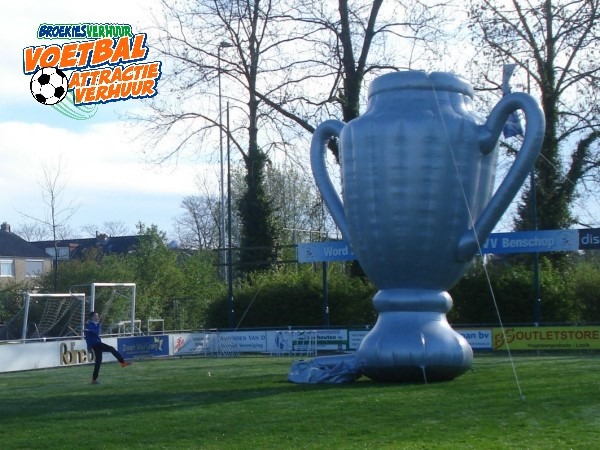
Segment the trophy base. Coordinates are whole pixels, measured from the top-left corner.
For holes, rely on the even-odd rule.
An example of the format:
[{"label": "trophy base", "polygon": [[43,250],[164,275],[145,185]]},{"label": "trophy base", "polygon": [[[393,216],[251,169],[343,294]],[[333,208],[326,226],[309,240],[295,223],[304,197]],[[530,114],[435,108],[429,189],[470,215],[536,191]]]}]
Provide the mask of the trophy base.
[{"label": "trophy base", "polygon": [[376,381],[395,382],[427,382],[452,380],[472,368],[473,352],[466,339],[452,329],[448,323],[445,314],[451,307],[451,300],[447,292],[422,291],[394,289],[386,291],[380,291],[373,300],[379,314],[376,324],[363,340],[357,352],[359,363],[363,374]]}]

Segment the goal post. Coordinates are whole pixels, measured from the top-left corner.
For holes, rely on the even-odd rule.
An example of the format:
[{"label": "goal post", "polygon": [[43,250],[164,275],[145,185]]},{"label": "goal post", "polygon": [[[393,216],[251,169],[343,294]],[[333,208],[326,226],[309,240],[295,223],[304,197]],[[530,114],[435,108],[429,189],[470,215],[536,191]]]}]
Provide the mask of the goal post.
[{"label": "goal post", "polygon": [[135,335],[136,324],[135,309],[136,285],[135,283],[117,283],[100,282],[96,283],[90,283],[90,311],[95,311],[96,290],[97,288],[108,287],[113,287],[111,288],[120,287],[129,288],[130,296],[130,317],[129,321],[130,325],[130,333],[132,336]]},{"label": "goal post", "polygon": [[[52,329],[67,315],[74,316],[78,312],[71,307],[74,305],[64,305],[64,300],[71,299],[76,299],[80,305],[79,312],[79,318],[77,325],[79,336],[83,336],[85,323],[85,294],[79,293],[64,293],[46,294],[26,292],[25,297],[24,313],[22,329],[22,340],[27,340],[27,334],[30,309],[32,300],[37,298],[46,299],[46,304],[40,320],[40,326],[44,323],[42,334]],[[48,306],[48,302],[53,300],[62,301],[57,307]],[[68,325],[70,328],[70,319]]]}]

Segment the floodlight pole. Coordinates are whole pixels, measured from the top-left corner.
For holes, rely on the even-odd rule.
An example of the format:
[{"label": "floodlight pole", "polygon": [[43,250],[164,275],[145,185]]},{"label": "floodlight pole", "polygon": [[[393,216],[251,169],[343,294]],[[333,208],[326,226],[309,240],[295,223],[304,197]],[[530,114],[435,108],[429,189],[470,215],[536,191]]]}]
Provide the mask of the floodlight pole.
[{"label": "floodlight pole", "polygon": [[[541,321],[541,307],[540,288],[539,265],[539,253],[533,253],[533,265],[534,277],[533,281],[534,285],[534,322],[535,326],[539,326]],[[532,170],[530,175],[531,179],[530,183],[531,185],[531,197],[532,223],[534,231],[538,229],[537,218],[536,182],[535,177],[535,168]]]},{"label": "floodlight pole", "polygon": [[224,162],[223,139],[222,108],[221,70],[221,49],[225,48],[232,47],[232,44],[226,41],[221,41],[217,47],[218,67],[218,97],[219,119],[219,138],[220,160],[220,215],[219,238],[221,269],[222,278],[225,279],[227,269],[226,264],[225,245],[225,207],[224,184]]},{"label": "floodlight pole", "polygon": [[227,202],[228,224],[228,247],[227,252],[228,258],[228,297],[229,301],[228,316],[228,324],[230,329],[234,329],[234,308],[233,285],[233,274],[232,251],[232,200],[231,177],[230,133],[229,132],[230,128],[229,117],[229,101],[227,104],[226,116],[227,124],[227,186],[228,198]]},{"label": "floodlight pole", "polygon": [[322,264],[322,280],[323,300],[322,313],[323,321],[322,325],[325,327],[329,327],[330,323],[329,314],[329,308],[328,285],[328,264],[326,260]]},{"label": "floodlight pole", "polygon": [[[539,253],[533,253],[533,267],[534,275],[533,279],[534,289],[534,325],[539,327],[541,320],[541,307],[540,288],[539,265]],[[533,229],[538,230],[537,215],[537,201],[535,169],[535,164],[530,173],[530,193],[531,197],[530,202]],[[527,93],[530,94],[530,82],[529,61],[527,61]]]}]

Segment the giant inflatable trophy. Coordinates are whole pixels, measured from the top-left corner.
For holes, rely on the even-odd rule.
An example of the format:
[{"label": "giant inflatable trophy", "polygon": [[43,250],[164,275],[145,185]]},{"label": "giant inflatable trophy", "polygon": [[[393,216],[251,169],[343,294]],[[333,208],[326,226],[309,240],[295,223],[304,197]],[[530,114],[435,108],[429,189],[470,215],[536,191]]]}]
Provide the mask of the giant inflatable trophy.
[{"label": "giant inflatable trophy", "polygon": [[[373,81],[368,92],[368,105],[366,113],[346,124],[336,120],[329,120],[320,125],[314,133],[311,149],[311,164],[316,183],[343,237],[348,240],[363,270],[379,290],[372,301],[379,315],[376,324],[363,340],[356,354],[362,373],[377,381],[435,381],[454,379],[472,366],[472,349],[463,337],[452,329],[445,318],[453,302],[447,291],[460,279],[483,243],[513,199],[533,166],[542,144],[545,126],[543,114],[537,102],[525,93],[514,93],[503,97],[485,121],[473,112],[473,89],[464,79],[451,73],[407,71],[386,74]],[[498,140],[507,119],[515,110],[522,110],[526,120],[526,128],[521,149],[506,177],[494,192]],[[325,165],[328,140],[339,137],[343,203],[336,192]]]}]

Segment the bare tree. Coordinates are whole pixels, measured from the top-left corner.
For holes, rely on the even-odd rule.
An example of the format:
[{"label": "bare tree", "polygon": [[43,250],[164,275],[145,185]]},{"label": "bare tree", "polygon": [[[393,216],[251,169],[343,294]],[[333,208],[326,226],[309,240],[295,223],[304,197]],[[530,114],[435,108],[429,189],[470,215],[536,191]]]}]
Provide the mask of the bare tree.
[{"label": "bare tree", "polygon": [[318,240],[335,235],[336,226],[326,212],[325,207],[317,191],[313,180],[293,165],[271,166],[267,172],[267,184],[269,195],[273,198],[275,209],[275,214],[284,232],[282,238],[284,244],[293,244],[307,240]]},{"label": "bare tree", "polygon": [[24,239],[30,242],[34,241],[38,241],[47,240],[49,237],[48,231],[45,226],[40,223],[36,222],[29,222],[31,223],[19,224],[16,228],[15,233]]},{"label": "bare tree", "polygon": [[82,228],[83,233],[84,232],[91,237],[95,237],[99,234],[105,234],[109,236],[125,236],[131,234],[131,232],[125,223],[121,221],[106,221],[100,226],[93,224],[84,225]]},{"label": "bare tree", "polygon": [[20,215],[32,220],[47,230],[54,240],[67,238],[71,231],[69,222],[81,205],[74,202],[74,200],[68,200],[64,198],[67,185],[64,177],[62,159],[59,158],[55,164],[44,164],[42,167],[42,179],[40,183],[43,201],[46,206],[43,217],[37,217],[20,211]]},{"label": "bare tree", "polygon": [[[266,135],[271,133],[257,94],[259,86],[268,85],[275,74],[281,46],[291,41],[288,37],[278,37],[283,20],[280,9],[285,3],[278,0],[233,1],[225,0],[205,0],[192,4],[185,2],[163,2],[165,15],[160,27],[159,52],[173,64],[172,73],[164,76],[165,85],[173,96],[158,96],[152,106],[152,114],[146,118],[151,131],[159,140],[170,133],[178,135],[179,143],[155,159],[159,162],[178,154],[187,144],[199,142],[210,152],[219,148],[211,132],[218,129],[227,133],[228,145],[242,158],[246,171],[246,189],[239,203],[243,230],[243,246],[249,250],[243,254],[242,260],[260,260],[266,268],[275,261],[274,244],[276,235],[269,198],[264,195],[264,171],[274,139],[265,139],[266,145],[259,145],[259,130]],[[231,104],[232,122],[226,127],[222,120],[221,79],[227,77],[226,99]],[[202,108],[198,107],[198,98],[204,99]],[[215,96],[215,84],[220,88]]]},{"label": "bare tree", "polygon": [[[600,0],[553,1],[549,0],[532,1],[512,0],[508,1],[471,1],[471,28],[475,44],[481,51],[475,60],[482,75],[481,87],[499,91],[501,78],[497,71],[505,63],[516,64],[522,76],[521,86],[540,99],[546,121],[546,129],[542,151],[535,168],[535,200],[530,189],[524,193],[515,223],[518,229],[532,229],[532,206],[536,204],[538,228],[545,229],[565,228],[577,221],[570,210],[581,188],[586,189],[589,182],[598,182],[600,158],[598,143],[600,136],[599,110],[598,106],[600,65],[598,57],[598,45],[600,41]],[[490,62],[496,65],[496,70],[488,68]]]},{"label": "bare tree", "polygon": [[216,196],[206,195],[198,195],[194,196],[188,196],[183,199],[181,203],[181,207],[185,212],[174,220],[176,233],[181,247],[193,249],[210,249],[217,248],[219,244],[218,228],[219,216],[218,212],[220,203]]},{"label": "bare tree", "polygon": [[[163,0],[163,15],[157,18],[158,41],[156,49],[166,61],[163,70],[161,93],[150,104],[148,114],[137,118],[147,124],[154,147],[151,157],[157,164],[178,156],[185,150],[202,148],[204,153],[214,156],[219,148],[218,131],[225,133],[231,148],[244,161],[246,188],[238,204],[243,231],[241,245],[249,251],[242,253],[241,262],[261,261],[265,264],[253,267],[268,267],[277,258],[273,251],[277,232],[273,206],[264,185],[266,167],[272,162],[275,151],[295,158],[298,148],[307,149],[306,131],[311,132],[325,118],[341,116],[346,121],[359,115],[362,90],[367,75],[374,76],[380,71],[413,66],[419,60],[424,67],[437,24],[443,17],[432,3],[388,1],[340,0],[335,3],[310,0],[205,0],[194,2]],[[232,122],[225,124],[221,107],[225,105]],[[177,138],[176,145],[160,145],[166,137]]]},{"label": "bare tree", "polygon": [[[293,84],[286,79],[272,90],[261,93],[260,98],[273,109],[293,123],[312,133],[316,125],[324,119],[341,116],[342,121],[347,122],[359,116],[364,97],[365,83],[385,71],[404,69],[429,69],[435,57],[440,55],[440,44],[445,17],[443,13],[445,6],[443,2],[364,0],[338,0],[334,2],[323,2],[308,0],[294,0],[291,19],[298,34],[302,34],[306,52],[313,63],[308,73],[303,72],[295,77]],[[329,146],[337,161],[338,149],[334,142]],[[321,84],[325,89],[314,88]],[[304,88],[298,88],[299,82]]]},{"label": "bare tree", "polygon": [[80,206],[72,200],[68,201],[64,197],[66,186],[64,179],[62,160],[60,157],[55,164],[44,164],[42,168],[42,180],[40,183],[42,190],[42,196],[46,209],[42,218],[33,216],[23,213],[20,214],[30,219],[39,224],[48,231],[54,243],[54,287],[56,291],[58,280],[58,272],[57,268],[58,254],[58,248],[57,244],[59,239],[65,239],[72,233],[69,222]]}]

